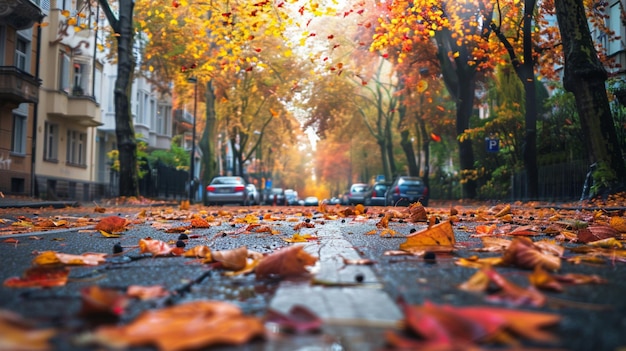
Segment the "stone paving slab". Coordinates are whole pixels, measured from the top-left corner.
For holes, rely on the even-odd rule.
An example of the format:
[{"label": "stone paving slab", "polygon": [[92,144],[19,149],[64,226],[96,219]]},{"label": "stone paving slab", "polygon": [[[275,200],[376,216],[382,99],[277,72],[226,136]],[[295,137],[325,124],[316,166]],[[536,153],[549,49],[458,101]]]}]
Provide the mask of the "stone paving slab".
[{"label": "stone paving slab", "polygon": [[[315,280],[323,282],[324,286],[311,286],[309,282],[294,282],[286,281],[281,283],[273,299],[270,303],[270,307],[280,312],[287,313],[291,307],[298,304],[305,305],[326,322],[344,324],[365,324],[375,326],[397,326],[403,318],[402,313],[398,307],[383,289],[378,278],[370,267],[365,265],[345,265],[343,259],[360,259],[359,255],[349,242],[343,238],[341,232],[331,224],[327,224],[315,233],[320,241],[307,243],[304,249],[309,253],[319,257],[318,267],[316,267]],[[357,274],[363,278],[361,284],[356,279]]]}]

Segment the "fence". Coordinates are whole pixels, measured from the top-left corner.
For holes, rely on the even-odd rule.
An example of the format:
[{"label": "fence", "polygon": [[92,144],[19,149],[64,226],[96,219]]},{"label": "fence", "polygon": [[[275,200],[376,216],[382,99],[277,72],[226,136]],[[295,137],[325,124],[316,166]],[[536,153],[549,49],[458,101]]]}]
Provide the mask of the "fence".
[{"label": "fence", "polygon": [[[166,199],[169,198],[184,198],[188,197],[188,192],[187,187],[190,174],[186,171],[176,169],[159,163],[153,168],[146,169],[146,175],[139,180],[139,186],[140,194],[145,197]],[[110,196],[114,197],[119,195],[119,174],[112,171],[109,186]]]},{"label": "fence", "polygon": [[[538,172],[539,176],[538,193],[538,200],[551,201],[568,201],[580,199],[589,165],[581,160],[565,163],[551,165],[540,166]],[[527,175],[525,171],[513,175],[511,181],[511,200],[524,200],[528,199],[527,189],[526,185]]]}]

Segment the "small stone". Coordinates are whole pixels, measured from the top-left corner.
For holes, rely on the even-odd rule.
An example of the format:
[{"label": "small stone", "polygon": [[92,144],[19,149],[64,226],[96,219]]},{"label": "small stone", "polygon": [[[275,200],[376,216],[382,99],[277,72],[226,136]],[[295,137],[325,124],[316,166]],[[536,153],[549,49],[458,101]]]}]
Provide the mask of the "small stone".
[{"label": "small stone", "polygon": [[356,282],[361,283],[363,282],[365,277],[364,276],[362,273],[357,273],[355,276],[355,278]]},{"label": "small stone", "polygon": [[410,233],[415,233],[417,231],[416,228],[411,228]]},{"label": "small stone", "polygon": [[186,244],[183,240],[178,240],[176,243],[176,247],[183,248],[187,245]]},{"label": "small stone", "polygon": [[423,257],[423,258],[426,263],[436,263],[436,255],[435,253],[431,251],[426,251]]},{"label": "small stone", "polygon": [[117,242],[113,247],[113,252],[114,254],[118,254],[123,252],[123,248],[121,244],[121,243]]},{"label": "small stone", "polygon": [[188,235],[183,233],[179,235],[178,240],[185,240],[189,239]]}]

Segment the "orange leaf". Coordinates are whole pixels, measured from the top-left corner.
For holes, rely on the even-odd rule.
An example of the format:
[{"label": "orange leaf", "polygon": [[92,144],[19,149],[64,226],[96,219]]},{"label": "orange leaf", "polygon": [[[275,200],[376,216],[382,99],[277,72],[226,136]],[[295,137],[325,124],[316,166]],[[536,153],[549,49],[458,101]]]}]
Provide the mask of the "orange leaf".
[{"label": "orange leaf", "polygon": [[80,314],[84,316],[118,316],[123,313],[128,301],[125,295],[117,290],[104,288],[97,286],[90,286],[81,290],[81,294],[82,302]]},{"label": "orange leaf", "polygon": [[130,324],[122,326],[106,326],[95,330],[95,338],[99,343],[116,348],[129,348],[135,346],[141,346],[156,345],[160,351],[175,351],[206,348],[213,345],[242,345],[254,337],[263,335],[264,329],[262,321],[255,317],[243,315],[240,309],[235,305],[227,302],[199,300],[157,310],[149,310],[143,313]]},{"label": "orange leaf", "polygon": [[302,275],[308,272],[306,267],[315,264],[317,258],[312,256],[303,250],[304,246],[299,245],[297,246],[293,246],[279,250],[262,259],[256,268],[255,271],[257,279],[267,277],[271,275],[276,275],[281,277]]},{"label": "orange leaf", "polygon": [[54,252],[55,251],[46,251],[41,253],[33,259],[33,264],[38,265],[52,265],[61,263],[68,265],[97,265],[106,261],[107,254],[101,253],[85,253],[81,255],[77,255]]},{"label": "orange leaf", "polygon": [[546,271],[540,266],[536,266],[533,272],[529,277],[529,280],[532,285],[540,289],[545,290],[549,290],[559,292],[563,292],[563,287],[551,274]]},{"label": "orange leaf", "polygon": [[506,265],[514,265],[521,268],[532,269],[539,265],[549,270],[558,270],[561,265],[561,261],[560,257],[550,254],[543,253],[531,240],[526,237],[519,237],[514,239],[503,254],[502,263]]},{"label": "orange leaf", "polygon": [[152,254],[155,256],[162,256],[170,254],[173,248],[166,243],[162,241],[153,239],[149,237],[140,239],[139,243],[140,253],[145,253],[147,252]]},{"label": "orange leaf", "polygon": [[0,310],[0,333],[2,340],[2,350],[23,351],[44,351],[52,349],[49,340],[58,332],[53,329],[34,329],[31,322],[12,312],[5,310]]},{"label": "orange leaf", "polygon": [[246,245],[232,250],[213,251],[211,255],[213,261],[221,262],[223,268],[237,271],[242,269],[246,267],[248,252]]},{"label": "orange leaf", "polygon": [[196,228],[209,228],[210,226],[209,222],[205,219],[200,217],[193,217],[191,221],[191,227]]},{"label": "orange leaf", "polygon": [[7,278],[4,282],[4,286],[11,287],[48,287],[63,286],[67,283],[69,272],[69,270],[64,267],[52,266],[40,266],[36,267],[32,267],[26,270],[23,277],[15,277]]},{"label": "orange leaf", "polygon": [[403,243],[400,244],[400,249],[408,251],[423,250],[436,249],[439,247],[445,247],[452,248],[455,244],[455,238],[451,223],[449,221],[445,221],[431,227],[407,236],[407,240]]},{"label": "orange leaf", "polygon": [[115,233],[120,232],[125,230],[128,224],[127,220],[118,216],[110,216],[101,219],[99,223],[96,224],[95,229],[98,230],[104,231],[108,233]]},{"label": "orange leaf", "polygon": [[132,285],[128,287],[126,292],[127,296],[132,297],[138,298],[141,300],[147,300],[162,297],[168,296],[169,292],[162,286],[158,285],[152,286],[146,286]]}]

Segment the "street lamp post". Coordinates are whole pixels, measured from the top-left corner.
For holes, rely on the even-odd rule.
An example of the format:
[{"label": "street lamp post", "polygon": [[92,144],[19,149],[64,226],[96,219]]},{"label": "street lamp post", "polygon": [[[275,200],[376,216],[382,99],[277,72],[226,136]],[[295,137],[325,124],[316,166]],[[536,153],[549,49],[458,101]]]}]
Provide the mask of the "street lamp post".
[{"label": "street lamp post", "polygon": [[196,120],[197,98],[197,77],[190,77],[187,81],[194,83],[194,102],[193,113],[192,134],[192,138],[190,166],[189,194],[189,199],[190,203],[193,203],[195,198],[195,158],[196,136]]}]

